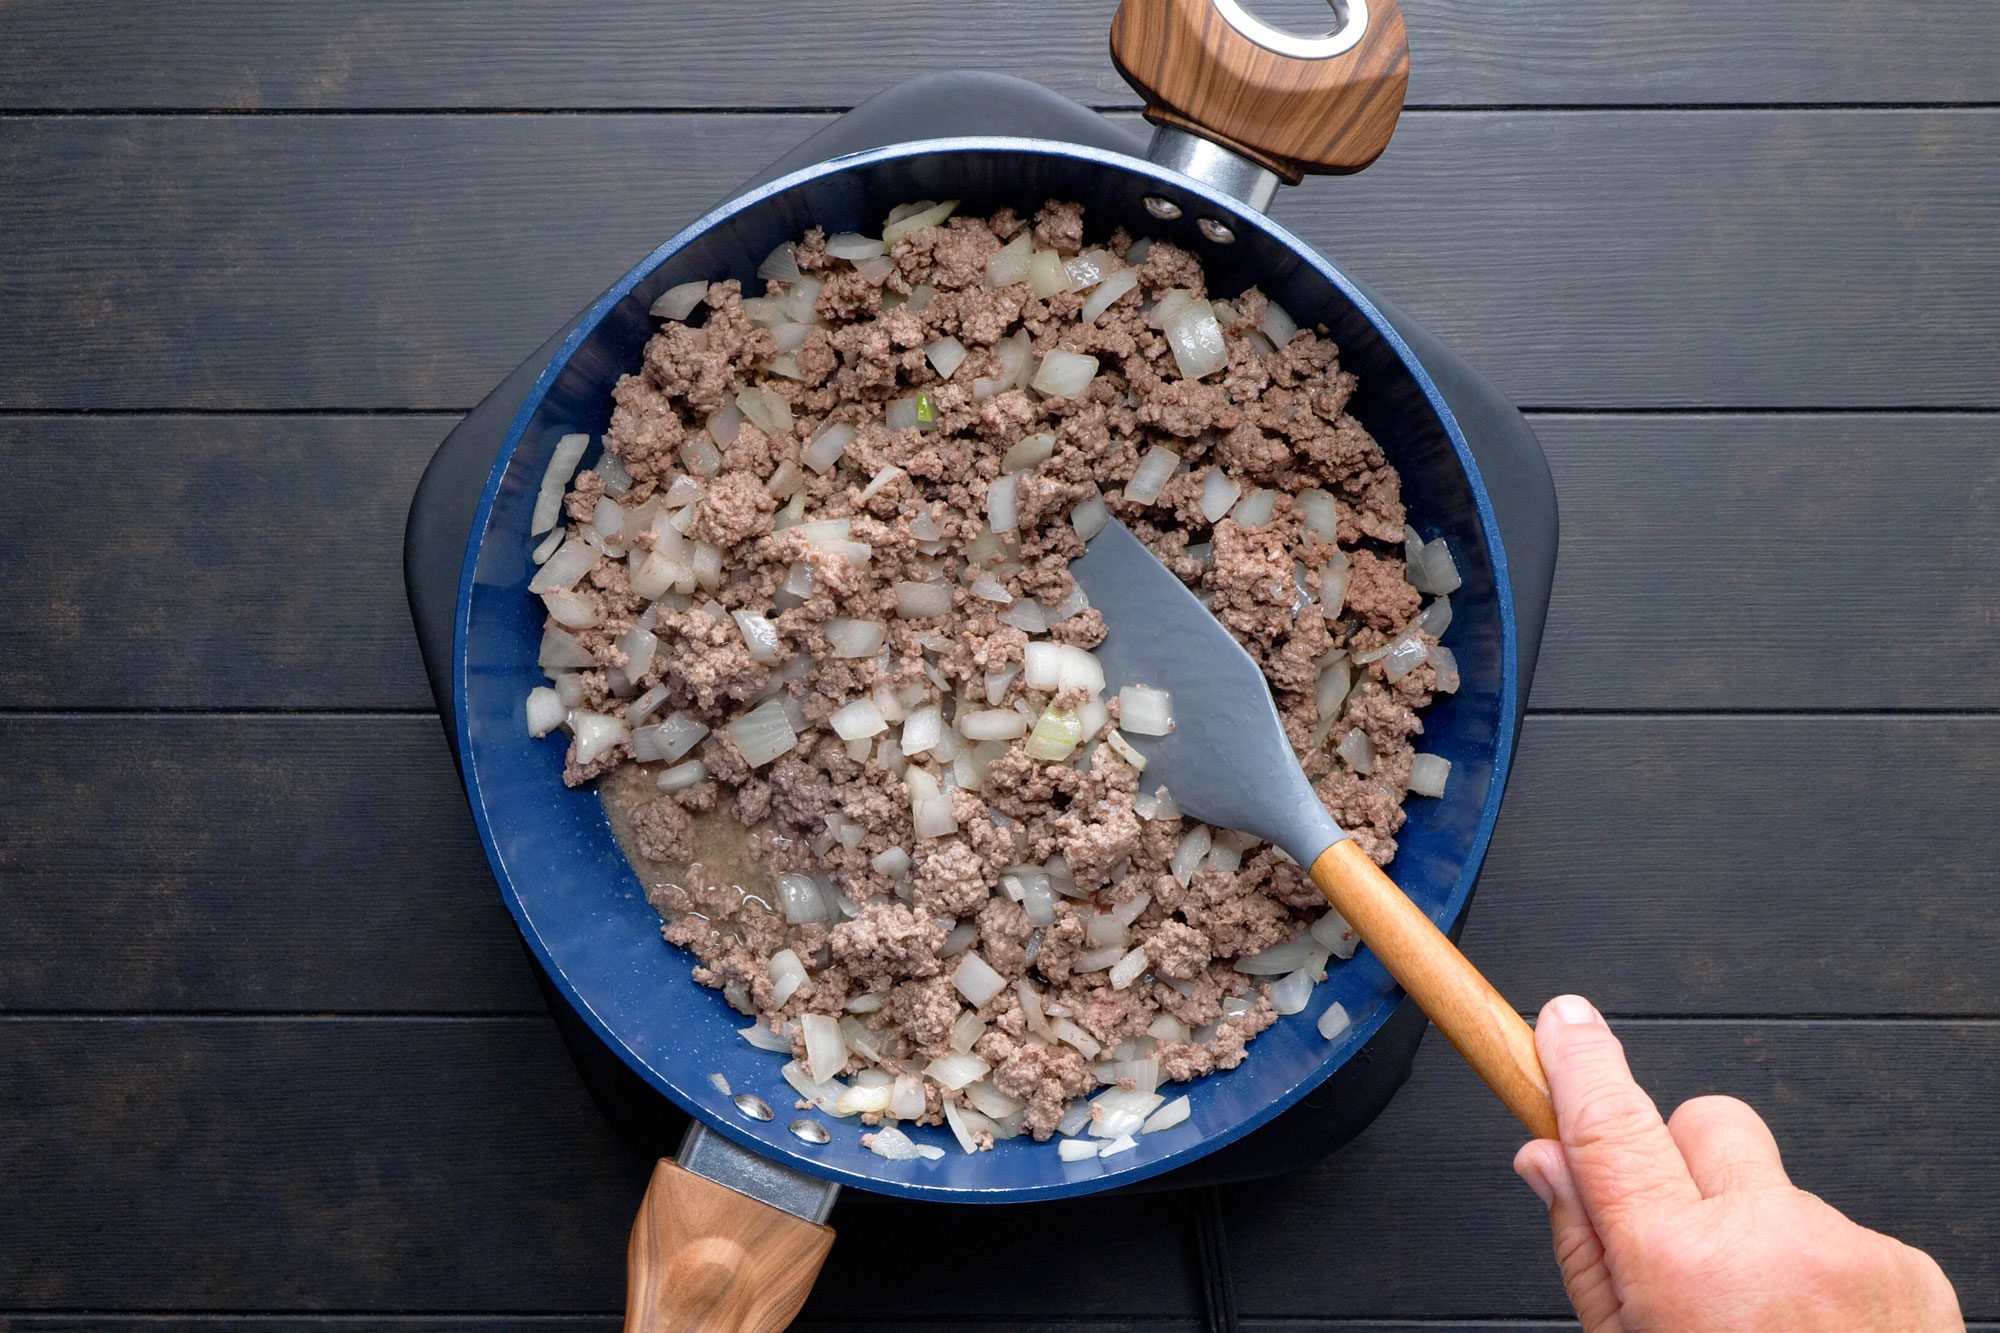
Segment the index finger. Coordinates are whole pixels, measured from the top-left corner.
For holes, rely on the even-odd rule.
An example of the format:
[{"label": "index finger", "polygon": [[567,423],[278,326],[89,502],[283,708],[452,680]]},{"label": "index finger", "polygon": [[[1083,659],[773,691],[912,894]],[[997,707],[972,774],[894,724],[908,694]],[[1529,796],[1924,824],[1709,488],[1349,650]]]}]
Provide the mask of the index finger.
[{"label": "index finger", "polygon": [[1680,1151],[1654,1103],[1633,1079],[1621,1046],[1595,1008],[1578,996],[1561,996],[1544,1007],[1536,1026],[1537,1047],[1549,1082],[1566,1158],[1588,1216],[1612,1251],[1659,1207],[1697,1203],[1702,1197]]}]

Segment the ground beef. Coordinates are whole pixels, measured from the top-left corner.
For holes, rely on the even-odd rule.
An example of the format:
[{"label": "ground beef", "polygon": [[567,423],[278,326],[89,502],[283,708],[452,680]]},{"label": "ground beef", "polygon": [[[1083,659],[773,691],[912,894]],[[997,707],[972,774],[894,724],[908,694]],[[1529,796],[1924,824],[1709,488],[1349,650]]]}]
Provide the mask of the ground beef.
[{"label": "ground beef", "polygon": [[[970,742],[953,725],[967,710],[1080,708],[1081,692],[1051,698],[1024,685],[1020,669],[1032,638],[1088,649],[1104,641],[1103,617],[1089,608],[1033,633],[1013,621],[1072,596],[1076,506],[1099,495],[1214,611],[1268,675],[1289,737],[1327,807],[1378,862],[1393,856],[1417,737],[1438,676],[1428,663],[1391,680],[1377,651],[1413,629],[1423,599],[1405,578],[1400,478],[1349,408],[1356,386],[1322,327],[1270,344],[1270,302],[1253,288],[1214,306],[1229,364],[1202,380],[1186,380],[1146,311],[1155,299],[1206,298],[1206,275],[1191,252],[1115,233],[1094,251],[1079,204],[1050,200],[1027,221],[1009,211],[909,231],[872,258],[837,259],[817,229],[792,247],[802,276],[747,298],[736,281],[711,283],[699,314],[663,324],[614,392],[605,463],[579,473],[563,506],[568,538],[601,552],[566,610],[594,622],[550,640],[589,663],[551,670],[574,737],[611,731],[587,762],[572,738],[566,781],[603,781],[614,824],[663,917],[665,939],[695,954],[695,975],[805,1054],[801,1017],[840,1015],[856,1079],[902,1079],[930,1125],[955,1108],[977,1147],[1014,1134],[1049,1137],[1077,1098],[1132,1077],[1119,1063],[1152,1058],[1167,1083],[1233,1067],[1277,1014],[1238,960],[1296,937],[1325,910],[1302,870],[1274,848],[1217,831],[1209,861],[1171,873],[1192,821],[1161,813],[1140,775],[1093,735],[1065,762],[1032,758],[1022,740]],[[1057,259],[1138,263],[1138,288],[1083,324],[1083,293],[987,283],[1004,245],[1021,241]],[[1015,473],[1017,526],[1003,538],[986,531],[987,496],[1008,451],[1031,434],[1050,437],[1048,457]],[[1101,375],[1083,394],[1047,399],[1021,386],[1054,349],[1097,356]],[[1202,486],[1217,468],[1245,492],[1274,491],[1267,521],[1202,517]],[[1183,460],[1155,505],[1127,500],[1120,489],[1156,445]],[[730,725],[761,708],[793,735],[779,754],[746,753]],[[990,1071],[963,1089],[922,1077],[932,1060],[969,1049]],[[908,583],[941,590],[947,613],[901,618]],[[975,1007],[954,980],[987,968],[1006,984]],[[902,751],[919,709],[942,718],[944,740]],[[1376,756],[1365,774],[1333,753],[1349,731],[1366,737]],[[807,979],[780,1002],[772,958],[793,953]],[[1143,950],[1145,972],[1114,988],[1106,958]],[[635,759],[659,742],[635,722],[683,737],[672,759]],[[952,829],[916,834],[925,792]],[[881,643],[844,657],[853,624],[868,621]],[[1327,615],[1328,577],[1345,568],[1344,597]],[[1322,672],[1344,683],[1321,716]],[[815,443],[841,430],[838,458]]]}]

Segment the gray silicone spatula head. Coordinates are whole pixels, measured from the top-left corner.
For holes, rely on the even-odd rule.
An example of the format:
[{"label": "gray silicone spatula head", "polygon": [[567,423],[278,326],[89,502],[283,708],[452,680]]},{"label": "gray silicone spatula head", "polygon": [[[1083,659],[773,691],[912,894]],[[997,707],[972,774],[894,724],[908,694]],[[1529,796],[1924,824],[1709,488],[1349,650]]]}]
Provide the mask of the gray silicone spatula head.
[{"label": "gray silicone spatula head", "polygon": [[1190,591],[1126,527],[1113,520],[1092,538],[1070,569],[1107,625],[1107,639],[1093,651],[1105,671],[1107,697],[1125,685],[1145,685],[1169,693],[1175,729],[1162,738],[1125,734],[1148,762],[1141,781],[1145,791],[1165,784],[1181,811],[1210,824],[1254,834],[1279,845],[1302,865],[1309,865],[1328,847],[1345,836],[1318,799],[1288,743],[1266,681],[1258,665]]}]

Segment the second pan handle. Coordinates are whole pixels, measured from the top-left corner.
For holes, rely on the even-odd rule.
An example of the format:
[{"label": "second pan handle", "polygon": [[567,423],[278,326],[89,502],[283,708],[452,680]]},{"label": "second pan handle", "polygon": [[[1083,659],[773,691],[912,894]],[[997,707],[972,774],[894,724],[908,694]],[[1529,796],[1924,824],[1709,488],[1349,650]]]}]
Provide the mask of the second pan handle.
[{"label": "second pan handle", "polygon": [[1371,163],[1388,144],[1404,103],[1409,67],[1407,36],[1397,0],[1344,0],[1342,26],[1323,37],[1299,37],[1268,26],[1246,12],[1238,0],[1123,0],[1111,26],[1111,57],[1122,75],[1145,99],[1148,120],[1218,143],[1296,185],[1308,173],[1352,173]]}]

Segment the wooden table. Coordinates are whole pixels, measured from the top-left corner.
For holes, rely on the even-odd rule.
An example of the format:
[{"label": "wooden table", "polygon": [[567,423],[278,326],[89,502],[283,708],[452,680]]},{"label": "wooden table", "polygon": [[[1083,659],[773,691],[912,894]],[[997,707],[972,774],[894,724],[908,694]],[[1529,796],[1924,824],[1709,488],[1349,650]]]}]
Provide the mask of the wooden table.
[{"label": "wooden table", "polygon": [[[600,1122],[555,1039],[474,841],[414,652],[397,574],[402,514],[422,462],[459,413],[633,259],[834,111],[914,71],[965,65],[1019,73],[1114,113],[1133,102],[1103,54],[1109,1],[746,4],[208,0],[176,5],[0,4],[0,455],[15,503],[0,604],[0,1328],[163,1333],[613,1329],[624,1235],[647,1166]],[[1425,322],[1530,409],[1559,482],[1566,534],[1548,637],[1510,800],[1465,943],[1518,1002],[1580,988],[1610,1013],[1661,1100],[1729,1090],[1769,1113],[1801,1184],[1938,1255],[1974,1320],[2000,1320],[2000,670],[2000,27],[1987,0],[1871,5],[1406,0],[1416,57],[1411,113],[1375,169],[1283,198],[1284,220]],[[1536,1203],[1506,1166],[1518,1133],[1435,1041],[1391,1110],[1353,1148],[1295,1177],[1193,1196],[948,1212],[851,1197],[812,1326],[1192,1329],[1230,1303],[1249,1328],[1546,1328],[1566,1315]]]}]

